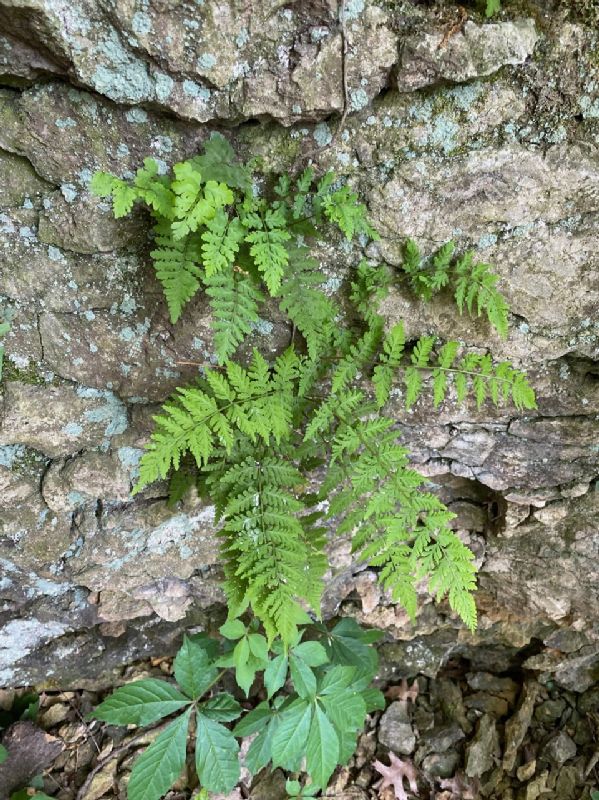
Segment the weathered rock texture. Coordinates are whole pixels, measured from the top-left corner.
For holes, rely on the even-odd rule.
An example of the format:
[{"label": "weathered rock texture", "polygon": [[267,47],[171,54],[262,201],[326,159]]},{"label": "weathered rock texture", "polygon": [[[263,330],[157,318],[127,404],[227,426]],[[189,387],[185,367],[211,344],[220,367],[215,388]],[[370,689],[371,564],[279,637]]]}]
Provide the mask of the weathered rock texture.
[{"label": "weathered rock texture", "polygon": [[[366,254],[397,266],[405,236],[415,237],[428,250],[452,237],[496,265],[513,313],[510,339],[500,342],[485,322],[458,317],[448,302],[416,303],[398,282],[383,311],[391,322],[402,317],[410,334],[438,331],[526,367],[537,390],[540,408],[533,414],[447,405],[438,413],[425,401],[407,415],[397,397],[396,415],[416,463],[451,508],[482,565],[479,590],[480,628],[472,637],[441,608],[426,600],[415,626],[377,590],[373,575],[351,564],[346,541],[330,545],[335,574],[327,586],[326,613],[348,610],[388,631],[383,669],[392,674],[434,673],[450,656],[464,656],[480,668],[505,669],[515,660],[578,691],[599,677],[599,283],[599,43],[590,6],[578,2],[578,18],[569,3],[509,3],[500,19],[489,24],[475,14],[456,32],[457,9],[413,2],[346,0],[343,23],[333,0],[281,3],[276,0],[171,2],[0,0],[0,287],[4,312],[11,320],[0,420],[0,684],[41,683],[64,686],[111,681],[111,671],[139,655],[172,650],[183,626],[208,626],[222,614],[212,510],[191,498],[173,513],[164,506],[165,486],[156,486],[132,502],[129,492],[156,405],[212,355],[210,324],[203,297],[198,297],[173,329],[148,260],[148,221],[142,214],[118,223],[86,187],[98,167],[127,176],[148,153],[166,164],[195,153],[212,130],[223,129],[241,155],[261,155],[266,172],[289,168],[307,157],[347,175],[365,197],[382,240]],[[340,286],[363,254],[339,242],[321,254],[333,286]],[[253,343],[271,354],[287,341],[288,332],[278,316],[257,325]]]}]

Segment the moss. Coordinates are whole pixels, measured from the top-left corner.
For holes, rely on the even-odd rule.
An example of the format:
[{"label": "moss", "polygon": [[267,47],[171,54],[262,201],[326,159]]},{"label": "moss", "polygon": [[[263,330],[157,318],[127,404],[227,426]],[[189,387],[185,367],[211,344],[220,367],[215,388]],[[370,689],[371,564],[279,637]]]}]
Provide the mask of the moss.
[{"label": "moss", "polygon": [[262,125],[244,125],[240,130],[239,140],[245,152],[246,157],[255,159],[257,169],[266,173],[278,173],[287,171],[298,158],[301,148],[302,137],[298,130],[290,130],[271,123]]},{"label": "moss", "polygon": [[20,368],[14,365],[9,359],[5,359],[3,373],[3,381],[10,382],[18,382],[33,385],[46,385],[50,382],[44,378],[36,365],[31,364],[26,368]]}]

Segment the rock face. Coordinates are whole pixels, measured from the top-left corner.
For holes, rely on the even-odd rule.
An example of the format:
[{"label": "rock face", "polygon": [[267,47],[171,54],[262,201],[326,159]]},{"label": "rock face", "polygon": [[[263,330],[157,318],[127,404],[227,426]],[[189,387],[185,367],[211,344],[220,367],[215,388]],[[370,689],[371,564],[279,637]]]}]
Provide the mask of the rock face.
[{"label": "rock face", "polygon": [[[347,176],[364,197],[381,238],[365,255],[397,267],[406,236],[416,237],[425,252],[452,238],[495,266],[512,311],[510,336],[501,342],[484,321],[459,316],[444,300],[424,306],[406,292],[399,275],[383,310],[390,323],[403,318],[409,337],[434,330],[527,368],[539,400],[534,414],[448,404],[436,412],[425,399],[408,414],[397,397],[396,416],[415,463],[457,515],[456,525],[480,562],[479,631],[467,635],[446,611],[425,600],[414,626],[351,560],[343,541],[331,547],[337,575],[328,585],[324,611],[349,613],[386,630],[382,675],[434,674],[450,657],[467,658],[478,672],[507,670],[514,661],[571,690],[585,691],[599,676],[599,255],[599,40],[591,18],[575,15],[571,3],[531,3],[527,16],[507,10],[492,24],[473,14],[460,26],[458,10],[409,0],[395,4],[346,0],[342,18],[333,0],[283,4],[274,0],[128,3],[99,1],[0,0],[0,296],[3,316],[10,319],[0,414],[0,684],[96,685],[111,681],[118,666],[142,655],[172,651],[185,626],[209,627],[223,615],[212,510],[192,497],[173,511],[165,507],[166,486],[157,485],[134,501],[129,493],[156,406],[212,356],[210,320],[199,296],[173,328],[148,262],[148,221],[142,214],[115,222],[107,205],[89,195],[92,172],[102,168],[125,176],[150,154],[166,165],[195,153],[214,129],[223,130],[241,156],[260,156],[267,172],[284,170],[308,157]],[[322,256],[340,287],[364,252],[341,244]],[[272,354],[288,339],[288,330],[275,314],[257,327],[251,343]],[[491,722],[479,738],[493,739]]]}]

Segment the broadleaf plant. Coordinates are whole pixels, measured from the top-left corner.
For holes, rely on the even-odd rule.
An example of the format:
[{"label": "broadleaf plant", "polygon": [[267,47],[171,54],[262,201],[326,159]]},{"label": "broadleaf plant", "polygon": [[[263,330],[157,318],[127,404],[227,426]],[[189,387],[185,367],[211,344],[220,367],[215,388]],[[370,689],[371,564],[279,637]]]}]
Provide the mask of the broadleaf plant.
[{"label": "broadleaf plant", "polygon": [[[112,725],[152,725],[175,714],[179,715],[162,725],[157,737],[136,760],[128,784],[128,800],[159,800],[180,776],[185,765],[191,734],[190,721],[195,719],[194,763],[203,791],[219,793],[229,793],[240,779],[239,739],[255,735],[245,759],[247,768],[254,774],[270,764],[297,773],[305,760],[305,771],[310,780],[304,788],[298,780],[289,783],[296,796],[311,796],[325,787],[336,766],[347,762],[355,749],[357,736],[364,724],[367,713],[385,707],[382,693],[369,687],[378,665],[375,651],[368,647],[369,658],[359,666],[352,663],[351,651],[328,649],[317,639],[334,640],[336,633],[360,646],[379,638],[379,634],[352,624],[349,629],[343,620],[331,631],[320,625],[302,627],[287,648],[280,643],[270,658],[265,638],[258,633],[255,620],[246,627],[240,620],[229,620],[221,629],[223,637],[220,641],[200,635],[186,637],[174,663],[176,685],[167,680],[145,679],[118,688],[91,715]],[[229,666],[237,667],[237,656],[230,657],[245,641],[261,664],[252,674],[261,673],[265,684],[267,671],[278,675],[265,700],[247,713],[230,693],[218,691],[218,685]],[[297,682],[293,664],[302,664],[303,678]],[[238,687],[246,695],[248,687],[236,670]],[[196,665],[195,675],[191,675],[188,667]],[[202,675],[216,676],[208,682]],[[233,729],[226,725],[239,720]]]},{"label": "broadleaf plant", "polygon": [[[336,765],[348,762],[368,711],[381,707],[381,694],[369,686],[377,666],[376,633],[365,632],[350,618],[330,629],[320,621],[328,537],[348,537],[356,559],[372,568],[389,596],[416,617],[418,593],[425,587],[439,602],[445,599],[470,630],[476,627],[474,556],[452,529],[453,514],[427,488],[425,479],[410,467],[408,450],[401,445],[396,419],[403,406],[408,412],[430,395],[435,408],[448,399],[535,409],[535,395],[524,374],[507,361],[495,363],[490,353],[468,351],[463,341],[441,341],[432,333],[409,339],[401,322],[390,327],[378,309],[397,277],[389,267],[364,260],[351,269],[339,303],[326,293],[326,275],[311,249],[335,231],[364,245],[376,235],[356,194],[330,171],[318,177],[310,166],[295,179],[283,174],[275,184],[254,181],[250,166],[236,163],[231,145],[219,134],[207,141],[203,154],[173,166],[174,178],[159,174],[157,164],[148,158],[131,182],[99,172],[91,185],[96,194],[112,197],[115,216],[127,215],[140,200],[155,217],[153,261],[174,324],[191,298],[202,289],[210,300],[217,364],[203,367],[194,384],[179,388],[154,418],[155,426],[140,463],[134,495],[159,480],[169,479],[170,504],[175,505],[191,488],[214,505],[228,611],[220,643],[202,634],[186,638],[174,662],[175,684],[151,679],[124,686],[98,708],[96,716],[112,724],[154,725],[178,713],[137,762],[129,786],[129,800],[154,800],[167,790],[183,768],[191,718],[196,729],[195,766],[204,791],[229,792],[239,776],[237,739],[253,735],[245,765],[254,774],[270,764],[296,774],[304,765],[310,779],[302,785],[294,775],[288,784],[289,796],[313,796],[325,787]],[[502,337],[507,335],[509,311],[491,268],[449,242],[425,260],[415,242],[407,239],[402,272],[411,290],[424,300],[450,289],[459,311],[486,317]],[[291,324],[290,344],[269,361],[256,349],[245,359],[231,357],[249,333],[269,295]],[[237,698],[215,688],[225,670],[232,670],[241,693],[248,699],[257,689],[261,701],[230,728],[243,712]]]}]

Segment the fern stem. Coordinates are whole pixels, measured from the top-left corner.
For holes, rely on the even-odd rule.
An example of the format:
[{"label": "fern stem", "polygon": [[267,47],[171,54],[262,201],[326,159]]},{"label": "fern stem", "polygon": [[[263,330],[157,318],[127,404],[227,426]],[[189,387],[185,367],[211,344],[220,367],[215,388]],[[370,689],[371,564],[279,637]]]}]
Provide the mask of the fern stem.
[{"label": "fern stem", "polygon": [[427,372],[431,372],[437,370],[449,373],[456,373],[484,379],[488,381],[495,380],[504,383],[508,383],[511,387],[512,383],[509,379],[498,377],[494,375],[485,375],[478,372],[471,371],[454,368],[449,368],[431,365],[425,366],[421,366],[410,364],[409,366],[415,369]]}]

